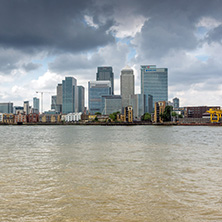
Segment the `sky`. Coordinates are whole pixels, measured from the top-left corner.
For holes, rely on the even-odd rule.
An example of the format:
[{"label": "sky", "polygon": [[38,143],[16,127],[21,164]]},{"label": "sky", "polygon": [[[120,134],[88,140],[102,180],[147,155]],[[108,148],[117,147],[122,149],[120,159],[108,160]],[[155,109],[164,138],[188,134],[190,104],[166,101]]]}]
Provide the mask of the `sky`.
[{"label": "sky", "polygon": [[88,80],[95,80],[98,66],[113,66],[115,80],[115,94],[120,94],[120,72],[127,65],[133,68],[135,76],[135,92],[140,94],[140,65],[155,65],[159,68],[168,68],[169,101],[178,96],[181,106],[204,105],[222,105],[222,0],[216,0],[114,0],[110,1],[106,0],[18,0],[14,1],[0,0],[0,102],[12,102],[16,105],[23,106],[23,101],[29,100],[31,105],[33,97],[41,97],[35,91],[44,91],[44,110],[50,109],[50,97],[56,93],[56,86],[67,76],[76,77],[78,85],[83,85],[88,94]]}]

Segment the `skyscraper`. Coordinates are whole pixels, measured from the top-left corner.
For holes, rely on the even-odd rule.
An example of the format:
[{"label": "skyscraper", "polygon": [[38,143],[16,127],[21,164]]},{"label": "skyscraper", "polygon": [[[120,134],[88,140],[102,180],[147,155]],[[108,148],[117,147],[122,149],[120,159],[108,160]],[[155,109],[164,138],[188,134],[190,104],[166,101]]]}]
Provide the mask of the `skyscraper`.
[{"label": "skyscraper", "polygon": [[57,97],[58,96],[55,95],[51,96],[51,108],[52,110],[56,110],[56,105]]},{"label": "skyscraper", "polygon": [[65,77],[65,80],[62,81],[62,113],[65,114],[76,112],[78,111],[78,96],[77,81],[75,78],[71,77]]},{"label": "skyscraper", "polygon": [[56,111],[57,112],[61,113],[62,111],[62,105],[63,101],[62,103],[63,99],[62,88],[62,84],[58,84],[57,87],[56,92],[57,90],[56,101],[56,109],[55,107]]},{"label": "skyscraper", "polygon": [[35,97],[33,99],[33,113],[35,113],[39,114],[39,98]]},{"label": "skyscraper", "polygon": [[111,82],[109,81],[89,81],[88,84],[88,94],[89,112],[92,114],[96,114],[94,113],[98,112],[102,113],[103,112],[102,107],[102,96],[109,95],[111,95],[111,91],[112,87],[111,86]]},{"label": "skyscraper", "polygon": [[9,102],[10,103],[0,103],[0,113],[13,113],[13,103]]},{"label": "skyscraper", "polygon": [[147,66],[141,66],[141,94],[150,95],[154,96],[153,97],[153,105],[154,107],[154,103],[160,101],[168,101],[168,69],[166,68],[156,68],[156,65],[149,65]]},{"label": "skyscraper", "polygon": [[113,67],[97,67],[97,71],[96,78],[97,81],[109,80],[111,83],[112,90],[111,93],[113,96],[114,92],[114,74],[112,68]]},{"label": "skyscraper", "polygon": [[24,112],[27,116],[29,113],[29,101],[24,101]]},{"label": "skyscraper", "polygon": [[133,69],[132,69],[128,66],[125,67],[125,68],[121,70],[120,80],[121,90],[122,104],[122,108],[124,108],[130,105],[130,99],[131,95],[134,95],[134,78]]},{"label": "skyscraper", "polygon": [[178,109],[179,107],[179,98],[175,97],[173,100],[173,107],[174,109]]},{"label": "skyscraper", "polygon": [[78,86],[78,112],[84,112],[85,102],[85,88],[82,86]]}]

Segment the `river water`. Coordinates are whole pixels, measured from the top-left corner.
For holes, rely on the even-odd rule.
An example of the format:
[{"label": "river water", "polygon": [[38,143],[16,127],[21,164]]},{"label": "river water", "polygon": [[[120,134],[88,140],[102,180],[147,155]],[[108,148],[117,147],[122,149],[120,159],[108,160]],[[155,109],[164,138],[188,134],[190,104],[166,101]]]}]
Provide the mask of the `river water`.
[{"label": "river water", "polygon": [[162,222],[169,221],[202,221],[222,221],[222,148],[221,144],[222,132],[222,127],[180,126],[173,126],[169,127],[163,126],[0,126],[0,221],[128,221],[158,221]]}]

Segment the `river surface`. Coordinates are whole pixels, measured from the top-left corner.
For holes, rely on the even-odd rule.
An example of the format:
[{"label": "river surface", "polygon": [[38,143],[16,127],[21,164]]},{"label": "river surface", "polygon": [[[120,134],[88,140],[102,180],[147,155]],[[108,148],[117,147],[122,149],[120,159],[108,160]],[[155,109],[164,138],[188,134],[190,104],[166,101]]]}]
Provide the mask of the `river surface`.
[{"label": "river surface", "polygon": [[179,126],[63,126],[0,126],[0,221],[56,221],[60,222],[67,221],[147,221],[158,222],[173,221],[180,222],[186,221],[191,222],[222,221],[222,127]]}]

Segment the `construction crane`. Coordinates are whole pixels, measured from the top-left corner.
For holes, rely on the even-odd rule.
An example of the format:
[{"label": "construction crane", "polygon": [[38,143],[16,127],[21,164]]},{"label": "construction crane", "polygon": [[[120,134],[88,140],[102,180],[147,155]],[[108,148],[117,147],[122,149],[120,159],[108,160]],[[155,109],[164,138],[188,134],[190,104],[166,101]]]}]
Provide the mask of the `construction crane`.
[{"label": "construction crane", "polygon": [[40,91],[36,91],[37,95],[39,92],[41,95],[41,113],[43,113],[43,95],[44,93],[53,94],[53,92],[46,92]]}]

